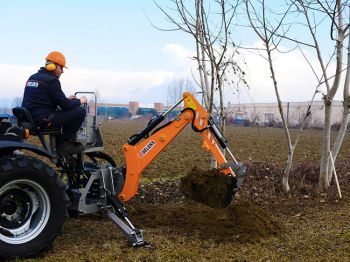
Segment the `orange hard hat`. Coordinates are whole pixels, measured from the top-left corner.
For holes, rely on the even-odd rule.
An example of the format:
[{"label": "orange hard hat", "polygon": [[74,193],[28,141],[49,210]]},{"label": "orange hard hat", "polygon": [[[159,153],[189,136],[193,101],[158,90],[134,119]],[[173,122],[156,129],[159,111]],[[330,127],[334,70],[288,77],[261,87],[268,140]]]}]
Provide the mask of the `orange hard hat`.
[{"label": "orange hard hat", "polygon": [[66,65],[66,61],[65,57],[62,53],[57,51],[52,51],[54,52],[51,52],[47,55],[46,60],[56,63],[59,65],[64,66],[62,67],[68,68],[64,65]]}]

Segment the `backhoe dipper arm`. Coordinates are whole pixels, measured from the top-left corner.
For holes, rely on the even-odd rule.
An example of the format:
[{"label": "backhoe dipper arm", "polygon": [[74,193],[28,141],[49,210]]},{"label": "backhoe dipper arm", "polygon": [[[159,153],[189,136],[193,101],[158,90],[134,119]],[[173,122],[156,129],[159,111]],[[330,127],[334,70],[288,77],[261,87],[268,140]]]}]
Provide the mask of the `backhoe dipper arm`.
[{"label": "backhoe dipper arm", "polygon": [[122,146],[126,161],[126,171],[125,182],[122,190],[119,195],[119,199],[124,202],[132,198],[136,193],[138,188],[140,176],[142,172],[155,158],[181,131],[187,124],[192,123],[192,128],[202,136],[203,142],[203,148],[210,150],[216,159],[221,172],[227,175],[236,176],[231,168],[227,165],[227,161],[217,144],[219,143],[222,148],[227,148],[227,141],[216,126],[213,120],[208,113],[189,92],[185,92],[182,99],[178,104],[184,101],[184,108],[181,113],[162,127],[158,128],[152,135],[148,136],[149,132],[165,119],[164,114],[156,117],[152,119],[146,128],[142,132],[131,137],[127,143]]}]

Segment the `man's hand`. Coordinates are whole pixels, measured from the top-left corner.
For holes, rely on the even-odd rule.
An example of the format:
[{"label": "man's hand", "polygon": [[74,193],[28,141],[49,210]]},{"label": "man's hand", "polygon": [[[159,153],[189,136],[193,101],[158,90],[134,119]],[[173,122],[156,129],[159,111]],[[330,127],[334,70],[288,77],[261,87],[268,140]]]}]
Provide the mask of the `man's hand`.
[{"label": "man's hand", "polygon": [[77,99],[75,95],[71,95],[67,98],[70,100]]},{"label": "man's hand", "polygon": [[83,95],[80,99],[81,104],[87,104],[87,98],[84,96]]}]

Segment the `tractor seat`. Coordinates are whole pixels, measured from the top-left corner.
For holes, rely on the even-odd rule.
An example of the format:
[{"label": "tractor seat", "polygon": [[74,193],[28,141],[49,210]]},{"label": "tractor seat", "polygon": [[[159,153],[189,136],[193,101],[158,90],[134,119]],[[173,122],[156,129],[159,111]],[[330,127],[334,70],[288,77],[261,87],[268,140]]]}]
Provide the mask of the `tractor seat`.
[{"label": "tractor seat", "polygon": [[61,128],[41,128],[36,125],[33,119],[29,110],[23,107],[16,107],[12,109],[12,110],[17,119],[17,123],[19,127],[28,128],[30,132],[31,135],[40,135],[53,134],[57,134],[61,133]]}]

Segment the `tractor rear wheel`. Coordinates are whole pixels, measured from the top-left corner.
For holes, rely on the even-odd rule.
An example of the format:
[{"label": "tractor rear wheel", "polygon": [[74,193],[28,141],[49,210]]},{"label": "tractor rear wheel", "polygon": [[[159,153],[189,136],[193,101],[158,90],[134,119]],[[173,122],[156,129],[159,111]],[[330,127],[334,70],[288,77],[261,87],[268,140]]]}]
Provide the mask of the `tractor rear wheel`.
[{"label": "tractor rear wheel", "polygon": [[15,257],[21,257],[36,256],[52,248],[53,241],[62,231],[64,221],[67,216],[67,207],[69,204],[69,199],[65,192],[65,186],[54,170],[43,162],[34,158],[24,157],[0,158],[0,259],[7,259]]}]

